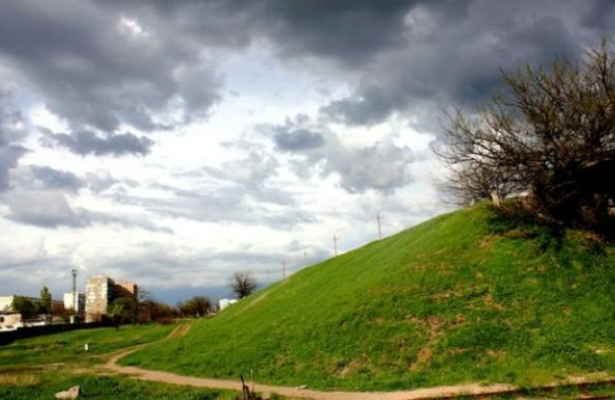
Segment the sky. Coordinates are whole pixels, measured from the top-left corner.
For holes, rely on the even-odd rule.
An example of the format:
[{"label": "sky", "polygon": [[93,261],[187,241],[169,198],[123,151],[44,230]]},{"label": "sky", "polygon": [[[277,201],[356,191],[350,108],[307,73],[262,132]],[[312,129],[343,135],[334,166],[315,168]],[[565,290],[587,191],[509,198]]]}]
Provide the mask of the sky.
[{"label": "sky", "polygon": [[450,110],[457,108],[472,113],[500,86],[501,71],[513,71],[525,65],[540,66],[557,56],[577,58],[614,32],[615,2],[596,0],[495,1],[491,0],[329,0],[149,0],[0,0],[0,295],[37,295],[45,284],[58,299],[72,288],[71,269],[76,269],[80,291],[89,275],[102,275],[138,283],[160,301],[172,303],[197,295],[228,297],[227,281],[232,272],[250,270],[264,286],[300,269],[335,256],[334,243],[340,254],[379,239],[379,227],[385,237],[455,208],[437,188],[447,169],[431,152],[431,145],[442,137]]}]

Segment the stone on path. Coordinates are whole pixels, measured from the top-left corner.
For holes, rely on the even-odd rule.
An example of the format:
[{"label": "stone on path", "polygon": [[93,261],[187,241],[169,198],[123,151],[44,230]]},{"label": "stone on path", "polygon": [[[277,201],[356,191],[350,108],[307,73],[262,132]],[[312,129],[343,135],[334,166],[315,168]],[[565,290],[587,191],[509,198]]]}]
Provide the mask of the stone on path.
[{"label": "stone on path", "polygon": [[58,399],[75,399],[79,396],[80,388],[79,386],[74,386],[72,387],[66,391],[59,392],[55,394],[55,398]]}]

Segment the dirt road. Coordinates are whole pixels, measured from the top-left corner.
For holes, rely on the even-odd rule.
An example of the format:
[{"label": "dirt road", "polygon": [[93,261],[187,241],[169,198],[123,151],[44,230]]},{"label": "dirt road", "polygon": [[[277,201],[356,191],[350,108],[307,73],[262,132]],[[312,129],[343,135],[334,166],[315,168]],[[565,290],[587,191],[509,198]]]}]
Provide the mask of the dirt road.
[{"label": "dirt road", "polygon": [[[483,395],[514,391],[519,388],[505,384],[486,386],[475,384],[419,389],[409,391],[387,392],[343,392],[335,391],[329,392],[298,388],[264,385],[256,383],[254,386],[256,391],[262,393],[273,393],[297,399],[326,400],[404,400],[433,399],[465,394],[470,395]],[[241,390],[241,386],[238,380],[227,380],[202,378],[179,375],[172,373],[141,369],[143,368],[121,366],[117,364],[117,360],[145,346],[141,345],[114,354],[103,367],[107,371],[129,375],[136,379],[173,384],[216,389]],[[190,324],[182,324],[170,333],[166,338],[183,336],[190,330]]]},{"label": "dirt road", "polygon": [[[445,387],[441,387],[394,392],[327,392],[288,387],[264,385],[256,383],[255,388],[256,392],[267,393],[274,393],[293,398],[320,400],[390,400],[433,399],[462,394],[474,395],[479,394],[498,393],[515,390],[515,387],[508,385],[502,385],[482,386],[475,384]],[[106,369],[119,373],[131,375],[135,379],[173,384],[207,388],[235,390],[239,391],[241,387],[239,381],[212,379],[184,376],[166,372],[147,370],[135,367],[126,367],[117,365],[114,361],[129,353],[127,351],[105,365]]]}]

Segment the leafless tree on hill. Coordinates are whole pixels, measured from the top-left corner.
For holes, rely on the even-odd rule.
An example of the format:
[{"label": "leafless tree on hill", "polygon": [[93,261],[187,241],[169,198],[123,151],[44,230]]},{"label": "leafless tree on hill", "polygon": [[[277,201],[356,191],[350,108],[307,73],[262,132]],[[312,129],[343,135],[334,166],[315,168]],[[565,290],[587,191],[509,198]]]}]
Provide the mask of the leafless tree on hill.
[{"label": "leafless tree on hill", "polygon": [[240,271],[232,274],[229,279],[228,283],[231,289],[238,299],[241,299],[251,294],[258,286],[258,282],[251,272],[247,271]]},{"label": "leafless tree on hill", "polygon": [[513,195],[526,194],[523,206],[525,211],[554,223],[600,229],[612,229],[612,212],[615,202],[615,185],[610,181],[615,174],[615,55],[612,42],[604,40],[602,44],[589,50],[582,60],[575,61],[564,58],[555,58],[548,68],[534,68],[527,66],[515,72],[502,72],[506,89],[494,95],[492,102],[470,117],[458,110],[452,117],[444,139],[433,147],[437,155],[452,166],[452,174],[444,186],[462,200],[490,198],[504,199]]}]

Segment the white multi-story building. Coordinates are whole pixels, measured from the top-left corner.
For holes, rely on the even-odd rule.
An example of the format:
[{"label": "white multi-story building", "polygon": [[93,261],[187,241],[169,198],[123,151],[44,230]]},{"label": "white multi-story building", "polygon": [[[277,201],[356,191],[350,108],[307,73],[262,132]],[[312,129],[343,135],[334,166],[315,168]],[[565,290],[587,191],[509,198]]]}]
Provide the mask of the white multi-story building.
[{"label": "white multi-story building", "polygon": [[85,293],[76,292],[74,297],[71,291],[70,293],[64,293],[63,298],[64,310],[75,310],[77,315],[82,315],[85,311]]},{"label": "white multi-story building", "polygon": [[86,282],[85,303],[86,322],[91,322],[100,321],[103,316],[107,315],[109,306],[113,300],[119,297],[137,294],[137,285],[131,282],[122,281],[117,283],[107,276],[102,275],[98,276],[88,277]]},{"label": "white multi-story building", "polygon": [[85,309],[86,311],[86,322],[92,322],[99,321],[103,315],[107,315],[107,309],[110,302],[112,301],[114,284],[113,280],[105,276],[93,276],[87,278],[85,295],[86,299]]}]

